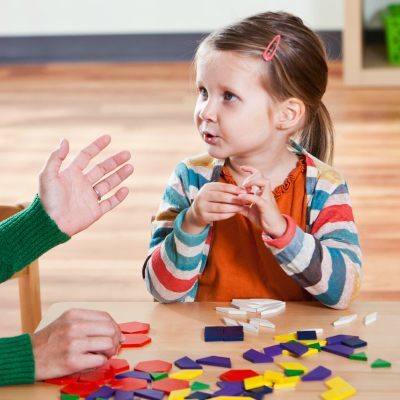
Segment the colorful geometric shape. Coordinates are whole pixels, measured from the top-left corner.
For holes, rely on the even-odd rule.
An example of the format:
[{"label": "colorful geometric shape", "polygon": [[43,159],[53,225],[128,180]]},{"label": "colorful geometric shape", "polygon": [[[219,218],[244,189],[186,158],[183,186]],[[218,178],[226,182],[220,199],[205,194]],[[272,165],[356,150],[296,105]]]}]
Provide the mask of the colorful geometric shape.
[{"label": "colorful geometric shape", "polygon": [[332,373],[332,371],[322,366],[318,366],[305,375],[301,377],[302,382],[303,381],[314,381],[323,380],[330,376]]},{"label": "colorful geometric shape", "polygon": [[216,356],[210,356],[199,359],[195,361],[200,364],[206,365],[223,367],[227,368],[231,368],[231,362],[230,358],[226,357]]},{"label": "colorful geometric shape", "polygon": [[175,361],[174,363],[178,368],[185,369],[202,369],[202,366],[190,358],[186,356],[183,357]]},{"label": "colorful geometric shape", "polygon": [[317,339],[317,335],[316,331],[310,330],[303,330],[301,331],[297,331],[297,339],[300,340],[313,340]]},{"label": "colorful geometric shape", "polygon": [[361,361],[368,361],[368,358],[365,352],[362,352],[358,353],[354,353],[348,356],[349,359]]},{"label": "colorful geometric shape", "polygon": [[134,391],[137,390],[146,389],[147,387],[147,381],[143,379],[131,378],[123,378],[121,379],[115,379],[110,382],[110,385],[113,389],[118,390]]},{"label": "colorful geometric shape", "polygon": [[157,390],[164,392],[168,394],[172,392],[172,391],[189,388],[189,384],[187,381],[178,379],[167,378],[157,381],[155,381],[152,386],[152,389]]},{"label": "colorful geometric shape", "polygon": [[203,374],[203,370],[201,369],[196,369],[192,370],[181,370],[174,373],[170,374],[170,378],[176,379],[180,379],[189,380],[193,379]]},{"label": "colorful geometric shape", "polygon": [[391,363],[388,361],[379,358],[375,360],[371,365],[372,368],[382,368],[391,367]]},{"label": "colorful geometric shape", "polygon": [[165,393],[162,391],[151,389],[145,389],[141,390],[136,390],[134,393],[135,396],[152,400],[160,400],[164,397]]},{"label": "colorful geometric shape", "polygon": [[243,358],[253,363],[269,363],[273,362],[273,358],[270,356],[264,353],[255,350],[255,349],[251,349],[243,353]]},{"label": "colorful geometric shape", "polygon": [[119,327],[122,333],[132,334],[137,333],[135,334],[141,333],[147,334],[150,330],[150,324],[146,323],[138,322],[134,321],[134,322],[121,323],[120,322]]},{"label": "colorful geometric shape", "polygon": [[148,373],[155,372],[168,372],[172,369],[172,364],[168,362],[160,360],[149,360],[147,361],[142,361],[137,364],[134,369],[135,371],[148,372]]},{"label": "colorful geometric shape", "polygon": [[350,347],[339,344],[334,344],[330,345],[327,345],[322,347],[321,350],[324,351],[338,355],[345,357],[347,357],[352,354],[353,354],[354,350],[351,348]]},{"label": "colorful geometric shape", "polygon": [[241,382],[245,379],[251,377],[253,377],[259,375],[258,373],[252,370],[246,369],[248,370],[230,370],[220,375],[219,377],[222,381],[233,382]]},{"label": "colorful geometric shape", "polygon": [[121,344],[121,348],[137,347],[141,347],[151,342],[151,338],[145,334],[125,334],[125,341]]}]

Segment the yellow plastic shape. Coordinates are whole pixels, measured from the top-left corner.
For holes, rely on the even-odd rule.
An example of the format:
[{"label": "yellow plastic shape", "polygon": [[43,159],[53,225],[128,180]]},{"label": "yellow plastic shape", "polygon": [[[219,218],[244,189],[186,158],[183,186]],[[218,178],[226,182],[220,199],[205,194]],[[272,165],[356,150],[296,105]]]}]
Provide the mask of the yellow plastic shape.
[{"label": "yellow plastic shape", "polygon": [[258,376],[251,377],[244,379],[244,386],[246,390],[249,390],[257,388],[264,386],[264,377],[261,375],[256,375]]},{"label": "yellow plastic shape", "polygon": [[171,391],[168,397],[168,400],[181,400],[188,396],[191,392],[191,389],[189,388],[184,388],[186,389],[174,390],[176,391]]},{"label": "yellow plastic shape", "polygon": [[287,389],[296,387],[300,380],[300,377],[298,376],[294,376],[292,377],[287,377],[283,379],[284,380],[279,383],[277,383],[274,385],[274,389]]},{"label": "yellow plastic shape", "polygon": [[286,370],[301,370],[305,372],[305,373],[308,372],[308,368],[299,363],[293,362],[281,362],[277,364],[283,369]]},{"label": "yellow plastic shape", "polygon": [[264,373],[264,385],[269,386],[271,382],[275,384],[280,382],[285,378],[283,374],[280,372],[273,371],[269,370],[266,370]]},{"label": "yellow plastic shape", "polygon": [[192,370],[188,369],[186,370],[181,370],[169,375],[170,378],[185,380],[190,380],[202,375],[203,371],[202,369],[196,369]]}]

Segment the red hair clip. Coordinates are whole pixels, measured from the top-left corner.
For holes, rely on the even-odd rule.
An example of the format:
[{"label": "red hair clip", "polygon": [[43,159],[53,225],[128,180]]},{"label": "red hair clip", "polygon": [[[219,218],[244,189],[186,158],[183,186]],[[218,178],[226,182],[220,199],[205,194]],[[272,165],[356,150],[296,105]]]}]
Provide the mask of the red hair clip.
[{"label": "red hair clip", "polygon": [[262,56],[265,61],[270,61],[274,58],[275,54],[279,47],[281,35],[279,34],[273,38],[266,48]]}]

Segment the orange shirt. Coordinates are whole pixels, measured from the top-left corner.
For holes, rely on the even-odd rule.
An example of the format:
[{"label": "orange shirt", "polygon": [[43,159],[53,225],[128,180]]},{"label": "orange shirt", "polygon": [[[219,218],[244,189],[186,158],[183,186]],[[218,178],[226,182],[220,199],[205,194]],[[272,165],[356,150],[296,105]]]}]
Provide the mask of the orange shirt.
[{"label": "orange shirt", "polygon": [[[284,272],[269,249],[265,245],[261,237],[262,231],[241,215],[237,215],[224,221],[218,221],[213,224],[213,234],[210,251],[205,269],[199,278],[199,285],[195,301],[230,301],[234,298],[271,298],[289,301],[311,300],[312,296]],[[275,188],[273,193],[282,214],[290,215],[301,229],[305,230],[306,222],[306,194],[305,189],[306,167],[304,158],[300,158],[296,166],[281,185]],[[223,166],[220,182],[236,184],[228,169]]]}]

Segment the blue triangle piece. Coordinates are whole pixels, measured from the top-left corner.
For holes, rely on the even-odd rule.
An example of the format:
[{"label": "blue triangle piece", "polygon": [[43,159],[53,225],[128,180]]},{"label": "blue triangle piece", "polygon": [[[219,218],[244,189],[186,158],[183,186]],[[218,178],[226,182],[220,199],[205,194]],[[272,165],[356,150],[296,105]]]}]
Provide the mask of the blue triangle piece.
[{"label": "blue triangle piece", "polygon": [[268,363],[273,362],[273,358],[269,355],[255,350],[251,349],[243,353],[243,358],[253,363]]},{"label": "blue triangle piece", "polygon": [[140,390],[135,390],[134,393],[135,396],[144,398],[152,400],[160,400],[164,397],[165,393],[163,391],[151,389],[142,389]]},{"label": "blue triangle piece", "polygon": [[319,366],[314,369],[301,377],[302,382],[303,381],[314,381],[323,380],[330,376],[332,373],[332,371],[322,366]]},{"label": "blue triangle piece", "polygon": [[208,393],[200,391],[197,391],[192,393],[186,397],[184,398],[187,399],[192,399],[205,400],[211,397],[212,395]]},{"label": "blue triangle piece", "polygon": [[326,338],[327,345],[335,344],[339,344],[344,340],[354,338],[358,338],[358,336],[341,334],[339,334],[337,335],[331,336]]},{"label": "blue triangle piece", "polygon": [[186,356],[183,357],[175,361],[174,363],[178,368],[183,369],[202,369],[202,366],[190,358]]},{"label": "blue triangle piece", "polygon": [[230,358],[226,357],[216,356],[210,356],[205,358],[197,359],[196,361],[197,363],[205,365],[216,366],[228,368],[231,368],[231,362]]},{"label": "blue triangle piece", "polygon": [[116,379],[131,378],[143,379],[147,381],[147,382],[151,382],[152,380],[150,374],[146,372],[134,371],[126,371],[115,376]]},{"label": "blue triangle piece", "polygon": [[134,391],[118,390],[116,390],[114,396],[114,400],[132,400],[134,395]]},{"label": "blue triangle piece", "polygon": [[282,349],[280,345],[274,345],[266,347],[263,350],[265,354],[266,354],[272,357],[277,356],[282,354]]},{"label": "blue triangle piece", "polygon": [[354,350],[350,347],[344,345],[338,344],[331,344],[333,345],[328,345],[321,347],[321,350],[325,351],[338,355],[345,357],[347,357],[352,354],[353,354]]}]

